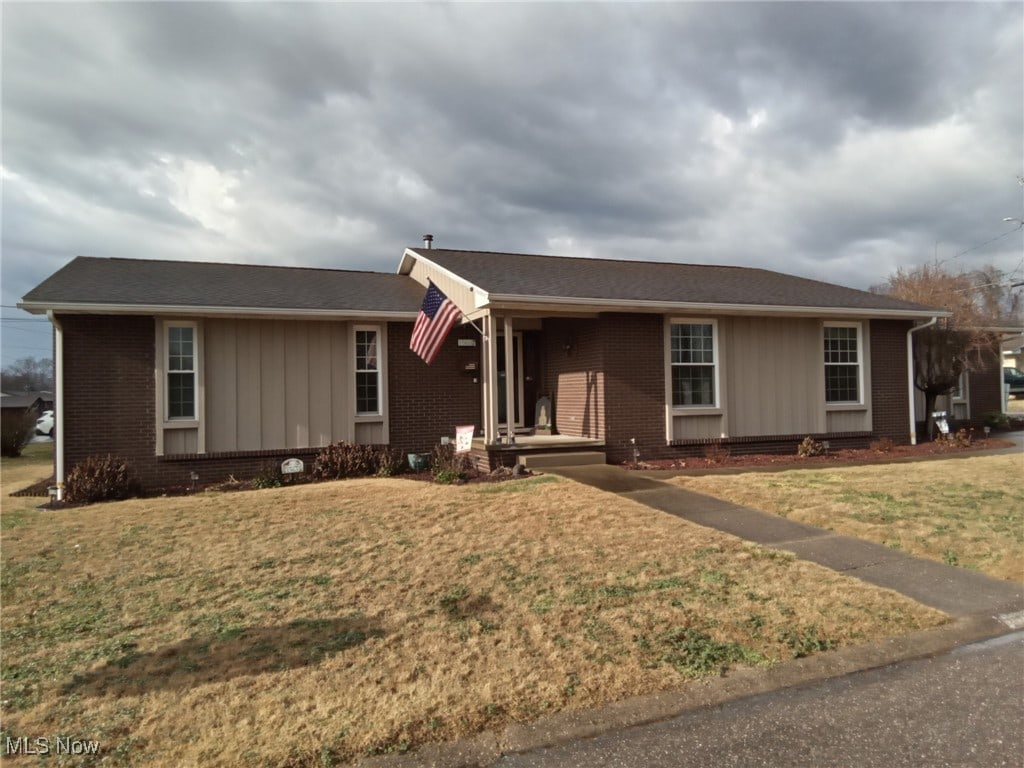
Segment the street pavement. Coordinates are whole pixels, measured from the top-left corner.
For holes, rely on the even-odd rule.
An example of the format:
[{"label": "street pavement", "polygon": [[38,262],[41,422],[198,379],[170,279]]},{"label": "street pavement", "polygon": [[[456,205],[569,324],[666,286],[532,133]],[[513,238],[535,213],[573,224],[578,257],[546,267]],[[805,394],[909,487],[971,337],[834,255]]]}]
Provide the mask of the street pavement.
[{"label": "street pavement", "polygon": [[492,764],[498,768],[599,767],[616,768],[732,766],[785,768],[839,766],[878,768],[961,766],[1020,768],[1024,763],[1024,631],[969,645],[931,658],[917,659],[814,683],[748,697],[653,724],[609,731],[591,739],[575,740],[552,748],[504,756]]}]

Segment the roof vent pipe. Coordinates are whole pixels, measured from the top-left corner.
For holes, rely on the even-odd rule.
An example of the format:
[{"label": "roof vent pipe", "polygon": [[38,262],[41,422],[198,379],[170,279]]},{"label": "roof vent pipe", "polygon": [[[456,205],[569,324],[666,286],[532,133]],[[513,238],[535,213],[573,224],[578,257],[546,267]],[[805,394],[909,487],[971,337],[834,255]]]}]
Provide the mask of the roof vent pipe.
[{"label": "roof vent pipe", "polygon": [[423,239],[424,249],[431,249],[432,246],[433,236],[432,234],[424,234]]}]

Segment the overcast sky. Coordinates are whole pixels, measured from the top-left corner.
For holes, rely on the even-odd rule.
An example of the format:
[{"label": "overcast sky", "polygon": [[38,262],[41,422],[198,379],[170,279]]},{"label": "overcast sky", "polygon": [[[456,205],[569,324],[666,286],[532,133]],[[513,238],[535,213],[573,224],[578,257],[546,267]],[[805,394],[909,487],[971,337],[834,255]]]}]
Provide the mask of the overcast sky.
[{"label": "overcast sky", "polygon": [[1024,23],[1021,2],[1007,3],[409,5],[279,4],[4,4],[2,10],[2,233],[3,365],[25,355],[50,356],[49,327],[11,308],[22,295],[77,254],[395,270],[402,251],[430,231],[440,247],[759,266],[862,288],[881,282],[895,270],[938,257],[964,269],[989,264],[1024,275],[1022,231],[1002,218],[1024,216]]}]

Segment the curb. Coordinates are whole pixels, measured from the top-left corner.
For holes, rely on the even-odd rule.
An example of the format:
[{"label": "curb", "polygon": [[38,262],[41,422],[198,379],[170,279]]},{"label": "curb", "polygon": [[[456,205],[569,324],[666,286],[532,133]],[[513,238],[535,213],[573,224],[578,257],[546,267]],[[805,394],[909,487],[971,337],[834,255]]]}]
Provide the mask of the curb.
[{"label": "curb", "polygon": [[627,699],[593,710],[563,712],[547,716],[528,724],[514,723],[497,732],[486,732],[454,742],[426,745],[408,754],[367,757],[354,763],[361,768],[479,768],[496,763],[504,754],[522,754],[596,736],[609,731],[660,722],[697,710],[777,690],[816,683],[821,681],[888,666],[896,663],[941,655],[961,646],[1014,632],[993,616],[977,615],[957,619],[937,629],[926,630],[781,663],[769,668],[746,667],[728,672],[726,676],[695,681],[686,688]]}]

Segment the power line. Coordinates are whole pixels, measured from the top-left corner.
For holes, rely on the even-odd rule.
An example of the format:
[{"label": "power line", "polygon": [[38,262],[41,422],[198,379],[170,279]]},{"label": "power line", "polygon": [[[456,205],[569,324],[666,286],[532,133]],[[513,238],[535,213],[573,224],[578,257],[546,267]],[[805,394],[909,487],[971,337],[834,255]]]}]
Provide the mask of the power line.
[{"label": "power line", "polygon": [[981,243],[974,245],[955,254],[952,257],[936,262],[936,266],[940,266],[959,257],[997,241],[1017,232],[1024,228],[1024,222],[1015,228]]}]

